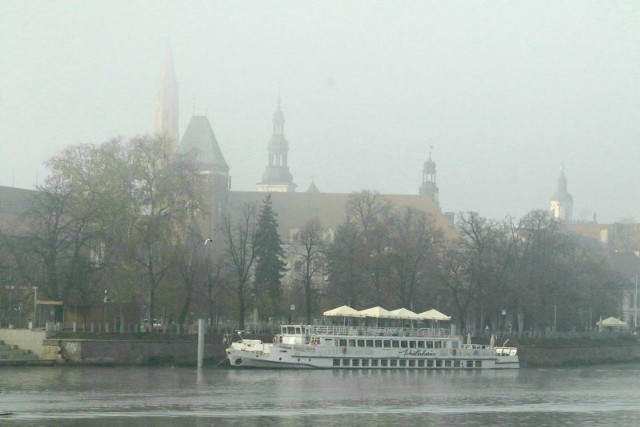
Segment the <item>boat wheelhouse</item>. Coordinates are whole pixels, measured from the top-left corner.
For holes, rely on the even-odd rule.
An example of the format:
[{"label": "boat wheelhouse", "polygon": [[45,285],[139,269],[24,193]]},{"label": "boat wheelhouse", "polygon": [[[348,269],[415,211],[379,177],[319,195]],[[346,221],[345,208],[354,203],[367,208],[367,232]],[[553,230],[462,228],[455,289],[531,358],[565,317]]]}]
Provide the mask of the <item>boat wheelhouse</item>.
[{"label": "boat wheelhouse", "polygon": [[[419,369],[498,369],[519,367],[516,347],[497,347],[463,342],[461,338],[455,335],[455,327],[445,328],[434,326],[429,327],[381,326],[349,326],[345,325],[282,325],[279,333],[274,336],[272,342],[242,338],[228,347],[226,351],[231,367],[293,368],[386,369],[414,368]],[[408,320],[386,315],[385,319]],[[360,312],[353,311],[359,314],[351,317],[362,317]]]}]

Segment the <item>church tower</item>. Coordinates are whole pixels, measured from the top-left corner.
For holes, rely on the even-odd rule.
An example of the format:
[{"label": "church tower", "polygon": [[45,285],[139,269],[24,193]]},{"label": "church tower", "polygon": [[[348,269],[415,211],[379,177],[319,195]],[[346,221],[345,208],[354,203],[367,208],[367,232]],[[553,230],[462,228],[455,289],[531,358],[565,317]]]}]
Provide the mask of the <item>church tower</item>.
[{"label": "church tower", "polygon": [[257,184],[257,190],[261,192],[294,192],[297,185],[293,183],[293,179],[287,164],[288,146],[288,142],[284,135],[284,116],[280,106],[280,99],[278,99],[278,106],[273,119],[273,134],[268,143],[268,164],[266,169],[262,176],[262,181]]},{"label": "church tower", "polygon": [[567,191],[567,180],[562,168],[558,179],[557,190],[551,198],[550,207],[551,214],[554,219],[561,220],[567,222],[572,222],[573,198]]},{"label": "church tower", "polygon": [[208,220],[200,220],[199,225],[203,235],[213,237],[217,227],[221,224],[222,216],[227,206],[228,198],[229,169],[207,117],[193,115],[178,148],[179,152],[186,153],[195,153],[199,168],[198,177],[198,182],[200,190],[204,196],[204,202],[208,216]]},{"label": "church tower", "polygon": [[439,206],[439,202],[438,198],[439,190],[436,184],[436,163],[432,160],[431,155],[431,151],[433,147],[430,147],[429,154],[429,158],[424,164],[423,171],[422,184],[419,190],[419,194],[427,196],[431,198],[435,204]]},{"label": "church tower", "polygon": [[178,84],[175,72],[172,54],[169,44],[167,42],[158,88],[157,108],[155,124],[155,132],[159,134],[166,134],[173,138],[177,145],[179,138],[179,125],[178,121],[179,115],[179,99]]}]

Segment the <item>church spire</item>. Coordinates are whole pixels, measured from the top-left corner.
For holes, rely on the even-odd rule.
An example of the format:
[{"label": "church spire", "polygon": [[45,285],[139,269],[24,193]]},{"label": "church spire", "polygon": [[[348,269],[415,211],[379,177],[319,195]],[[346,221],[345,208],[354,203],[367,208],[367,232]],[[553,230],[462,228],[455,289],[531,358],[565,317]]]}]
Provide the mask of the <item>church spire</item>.
[{"label": "church spire", "polygon": [[557,191],[551,196],[550,209],[553,218],[567,222],[572,222],[573,199],[572,195],[567,192],[567,180],[564,173],[564,168],[561,168],[559,177],[557,183]]},{"label": "church spire", "polygon": [[268,165],[262,177],[262,181],[257,184],[258,191],[271,192],[293,192],[297,186],[293,183],[293,179],[287,164],[288,148],[288,142],[284,135],[284,115],[281,109],[281,101],[278,97],[278,102],[277,109],[273,117],[273,134],[268,143]]},{"label": "church spire", "polygon": [[273,136],[279,136],[284,138],[284,117],[283,113],[281,109],[281,99],[282,98],[278,97],[278,101],[277,108],[276,112],[274,113],[273,124]]},{"label": "church spire", "polygon": [[179,126],[178,122],[179,114],[179,95],[178,86],[171,49],[168,42],[165,48],[164,58],[158,88],[157,108],[155,126],[156,133],[169,135],[177,142],[179,139]]},{"label": "church spire", "polygon": [[431,198],[436,205],[439,205],[438,196],[439,190],[436,184],[436,163],[432,159],[432,152],[433,146],[429,146],[429,156],[428,160],[424,163],[423,170],[422,184],[419,190],[419,194],[427,196]]}]

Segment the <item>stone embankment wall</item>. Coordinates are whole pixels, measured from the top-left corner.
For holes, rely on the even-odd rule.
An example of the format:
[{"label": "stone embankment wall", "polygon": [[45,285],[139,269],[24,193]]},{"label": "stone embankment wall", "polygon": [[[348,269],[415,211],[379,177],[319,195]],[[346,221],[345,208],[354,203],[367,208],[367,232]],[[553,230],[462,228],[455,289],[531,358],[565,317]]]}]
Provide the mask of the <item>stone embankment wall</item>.
[{"label": "stone embankment wall", "polygon": [[540,367],[549,367],[579,365],[587,365],[624,362],[640,361],[640,345],[608,345],[603,343],[603,345],[593,346],[575,346],[577,347],[563,346],[554,347],[548,346],[523,346],[518,348],[518,352],[521,366]]},{"label": "stone embankment wall", "polygon": [[43,342],[46,337],[46,332],[42,330],[14,329],[1,328],[0,331],[0,341],[4,341],[6,344],[15,345],[24,350],[29,350],[38,357],[46,359],[43,352]]},{"label": "stone embankment wall", "polygon": [[[45,339],[43,353],[50,358],[54,358],[60,362],[72,364],[95,365],[134,365],[159,364],[195,365],[197,361],[197,336],[193,336],[166,338],[160,337],[141,340],[130,339],[122,340],[59,339]],[[205,337],[204,356],[204,364],[217,364],[225,358],[224,347],[221,336],[209,336]]]}]

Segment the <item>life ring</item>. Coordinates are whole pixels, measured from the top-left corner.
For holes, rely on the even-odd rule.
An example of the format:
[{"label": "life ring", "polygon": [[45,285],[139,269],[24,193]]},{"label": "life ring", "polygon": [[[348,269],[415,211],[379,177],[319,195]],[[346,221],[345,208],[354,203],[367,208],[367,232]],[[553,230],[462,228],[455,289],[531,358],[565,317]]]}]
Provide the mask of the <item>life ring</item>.
[{"label": "life ring", "polygon": [[456,356],[457,352],[456,349],[453,349],[452,351],[452,355],[455,356]]},{"label": "life ring", "polygon": [[346,354],[347,353],[347,349],[345,346],[342,350],[343,354]]}]

